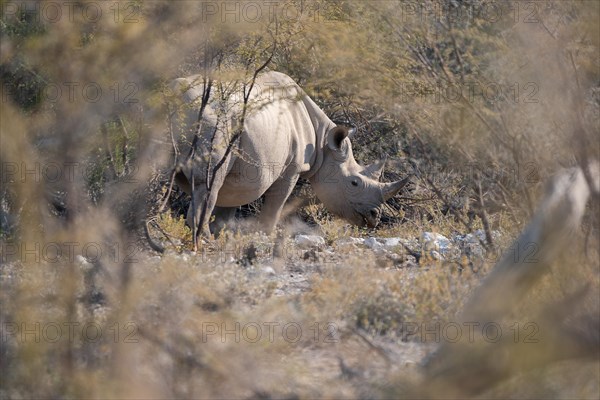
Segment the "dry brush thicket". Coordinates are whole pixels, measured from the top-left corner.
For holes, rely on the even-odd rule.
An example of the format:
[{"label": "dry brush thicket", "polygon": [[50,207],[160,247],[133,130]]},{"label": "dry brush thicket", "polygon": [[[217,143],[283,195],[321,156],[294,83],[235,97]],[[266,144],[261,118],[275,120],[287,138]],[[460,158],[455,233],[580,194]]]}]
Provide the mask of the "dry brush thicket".
[{"label": "dry brush thicket", "polygon": [[[2,177],[0,192],[0,361],[2,398],[410,398],[521,397],[598,398],[600,394],[599,361],[599,201],[600,3],[593,1],[376,1],[284,0],[275,2],[165,1],[0,1],[0,157]],[[387,154],[386,181],[410,177],[411,187],[387,203],[379,229],[368,231],[352,227],[330,216],[300,181],[279,231],[270,237],[252,230],[260,201],[238,209],[238,224],[192,253],[194,238],[182,217],[190,201],[172,179],[173,94],[167,88],[171,79],[198,73],[208,81],[249,84],[262,66],[291,75],[335,122],[358,127],[353,143],[356,159],[365,164]],[[423,246],[422,234],[465,235],[477,231],[476,241],[450,258]],[[294,239],[296,233],[316,233],[324,238],[323,244],[305,245]],[[362,245],[375,238],[406,238],[390,248]],[[143,227],[168,250],[160,256],[149,247]],[[217,94],[227,97],[233,87],[220,86]]]}]

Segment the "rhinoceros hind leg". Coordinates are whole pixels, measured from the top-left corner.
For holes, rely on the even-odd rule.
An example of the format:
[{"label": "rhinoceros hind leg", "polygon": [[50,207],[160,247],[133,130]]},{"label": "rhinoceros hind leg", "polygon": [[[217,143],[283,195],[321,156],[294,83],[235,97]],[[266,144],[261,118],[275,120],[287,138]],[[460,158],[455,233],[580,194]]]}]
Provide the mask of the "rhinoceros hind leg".
[{"label": "rhinoceros hind leg", "polygon": [[[195,189],[194,193],[192,194],[193,198],[188,209],[186,219],[186,223],[192,230],[195,225],[198,232],[198,237],[210,238],[210,232],[208,222],[216,201],[212,202],[210,198],[207,199],[207,191],[204,187],[200,189]],[[201,224],[202,209],[203,210],[205,201],[208,201],[205,214],[204,220]]]}]

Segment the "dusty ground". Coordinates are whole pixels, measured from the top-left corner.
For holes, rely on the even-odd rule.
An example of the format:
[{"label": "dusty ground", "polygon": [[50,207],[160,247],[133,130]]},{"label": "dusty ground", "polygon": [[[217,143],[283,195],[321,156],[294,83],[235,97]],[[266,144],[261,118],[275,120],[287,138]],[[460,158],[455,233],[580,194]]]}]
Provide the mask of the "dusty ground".
[{"label": "dusty ground", "polygon": [[[476,239],[482,232],[438,236],[434,233],[402,236],[386,230],[378,236],[286,236],[283,241],[256,234],[226,236],[216,240],[195,254],[187,250],[170,249],[163,255],[141,250],[128,266],[129,284],[123,286],[123,264],[108,261],[92,262],[77,256],[72,266],[47,265],[3,264],[1,277],[4,324],[36,321],[41,323],[39,342],[19,332],[4,332],[2,357],[12,369],[7,376],[11,385],[2,391],[2,398],[28,397],[56,387],[56,381],[67,380],[69,397],[87,396],[93,388],[93,397],[184,398],[346,398],[413,397],[420,385],[419,365],[439,344],[455,334],[445,329],[459,314],[461,305],[491,267],[494,255],[485,253]],[[545,371],[538,371],[524,381],[513,380],[500,388],[489,388],[491,398],[519,395],[553,397],[598,397],[598,381],[593,378],[599,364],[577,365],[581,373],[568,379],[579,386],[549,382]],[[65,334],[53,343],[43,329],[53,323],[63,324],[71,320],[103,329],[98,339],[86,331],[75,329],[75,338],[68,339]],[[19,378],[33,372],[43,377],[39,388],[18,386]],[[75,308],[69,308],[69,292],[64,289],[72,282],[75,286]],[[499,247],[510,241],[510,234],[494,232]],[[568,364],[551,373],[561,375],[573,367]],[[74,366],[63,365],[66,348]],[[49,365],[60,365],[54,370],[45,368]]]}]

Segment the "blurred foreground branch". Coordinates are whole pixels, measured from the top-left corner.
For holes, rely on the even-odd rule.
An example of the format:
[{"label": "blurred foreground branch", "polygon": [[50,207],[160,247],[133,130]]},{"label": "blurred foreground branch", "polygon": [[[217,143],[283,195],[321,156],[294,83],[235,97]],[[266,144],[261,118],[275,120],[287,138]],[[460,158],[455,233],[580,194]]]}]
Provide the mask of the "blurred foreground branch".
[{"label": "blurred foreground branch", "polygon": [[[534,328],[539,330],[541,339],[532,342],[515,340],[511,337],[505,337],[494,343],[468,343],[461,341],[454,343],[446,342],[426,361],[424,378],[427,382],[430,396],[471,396],[481,393],[497,383],[517,373],[561,360],[579,358],[598,359],[600,347],[600,320],[597,315],[584,315],[566,325],[565,319],[571,315],[588,291],[584,287],[560,303],[547,308],[537,319]],[[465,306],[461,318],[462,323],[482,325],[499,321],[508,316],[526,296],[536,282],[550,270],[550,265],[571,242],[574,233],[579,227],[589,198],[600,186],[600,164],[592,161],[587,168],[594,187],[590,188],[581,168],[572,168],[557,175],[547,184],[545,196],[531,222],[521,234],[512,246],[513,251],[509,251],[494,268],[484,282],[475,292]],[[580,326],[588,327],[581,331]]]}]

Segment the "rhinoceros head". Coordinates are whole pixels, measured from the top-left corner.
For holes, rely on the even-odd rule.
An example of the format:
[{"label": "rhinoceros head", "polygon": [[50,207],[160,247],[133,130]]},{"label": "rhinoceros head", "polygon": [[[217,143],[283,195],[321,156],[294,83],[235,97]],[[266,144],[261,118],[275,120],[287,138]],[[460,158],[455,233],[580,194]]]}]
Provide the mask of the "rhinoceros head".
[{"label": "rhinoceros head", "polygon": [[381,205],[401,190],[406,184],[407,180],[390,183],[380,183],[379,179],[383,171],[385,159],[366,167],[359,165],[354,159],[349,137],[353,132],[342,126],[336,126],[327,132],[326,143],[323,149],[323,162],[321,167],[310,180],[317,196],[323,203],[328,210],[354,224],[361,226],[375,227],[379,221]]}]

